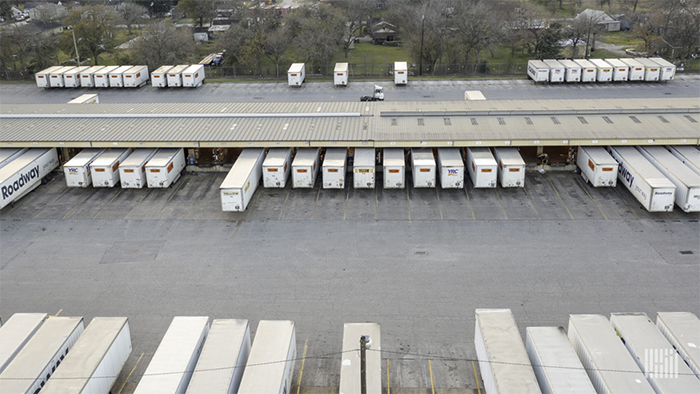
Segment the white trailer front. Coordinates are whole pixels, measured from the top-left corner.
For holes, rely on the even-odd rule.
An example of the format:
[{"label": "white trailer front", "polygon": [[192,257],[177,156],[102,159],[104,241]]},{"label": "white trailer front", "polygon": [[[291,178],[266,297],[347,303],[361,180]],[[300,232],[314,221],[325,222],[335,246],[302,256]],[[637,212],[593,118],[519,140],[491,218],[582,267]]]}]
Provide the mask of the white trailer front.
[{"label": "white trailer front", "polygon": [[620,147],[609,146],[609,152],[618,164],[618,178],[649,212],[669,212],[673,210],[675,199],[675,185],[658,170],[640,153],[635,148],[630,146]]},{"label": "white trailer front", "polygon": [[407,62],[394,62],[394,85],[408,85],[408,66]]},{"label": "white trailer front", "polygon": [[0,169],[11,163],[15,159],[21,156],[27,152],[29,148],[0,148]]},{"label": "white trailer front", "polygon": [[122,189],[123,188],[141,188],[147,184],[147,180],[146,165],[151,158],[158,152],[158,149],[135,149],[119,166],[119,176]]},{"label": "white trailer front", "polygon": [[643,65],[634,59],[628,58],[620,58],[619,60],[628,66],[629,72],[628,81],[644,81],[644,76],[645,71]]},{"label": "white trailer front", "polygon": [[584,369],[563,327],[527,327],[525,346],[539,384],[543,394],[596,394],[596,391]]},{"label": "white trailer front", "polygon": [[165,65],[160,67],[151,73],[150,77],[151,77],[151,87],[163,88],[168,86],[167,81],[167,76],[168,72],[176,66],[170,65]]},{"label": "white trailer front", "polygon": [[83,317],[62,317],[50,316],[42,325],[0,375],[0,394],[35,394],[41,390],[59,365],[69,352],[84,330]]},{"label": "white trailer front", "polygon": [[266,188],[284,188],[291,172],[292,162],[292,148],[270,148],[262,165],[263,181],[263,186]]},{"label": "white trailer front", "polygon": [[106,66],[93,74],[94,83],[94,87],[100,87],[105,88],[110,87],[109,74],[113,71],[119,68],[119,66]]},{"label": "white trailer front", "polygon": [[304,83],[305,79],[305,63],[293,63],[288,70],[288,85],[293,86],[300,87]]},{"label": "white trailer front", "polygon": [[59,162],[57,152],[55,148],[42,148],[40,149],[32,149],[22,155],[0,169],[0,194],[2,199],[0,201],[0,209],[18,200],[41,184],[41,180],[58,166]]},{"label": "white trailer front", "polygon": [[603,315],[570,315],[568,327],[568,337],[574,348],[593,385],[598,393],[609,394],[654,394],[654,391],[618,336],[608,320]]},{"label": "white trailer front", "polygon": [[245,365],[248,359],[251,347],[251,338],[248,320],[230,319],[215,319],[212,323],[210,330],[186,392],[186,394],[236,394],[239,388]]},{"label": "white trailer front", "polygon": [[460,188],[464,187],[464,180],[465,176],[463,159],[459,149],[457,148],[438,148],[437,157],[437,161],[440,183],[442,188]]},{"label": "white trailer front", "polygon": [[375,188],[375,171],[376,153],[374,148],[354,148],[353,169],[353,180],[354,188]]},{"label": "white trailer front", "polygon": [[109,73],[109,86],[112,87],[120,87],[118,88],[124,87],[124,73],[131,69],[134,66],[128,65],[124,65],[126,66],[121,66],[115,69]]},{"label": "white trailer front", "polygon": [[665,146],[671,153],[692,170],[696,173],[700,175],[700,150],[699,150],[692,146]]},{"label": "white trailer front", "polygon": [[89,66],[79,66],[81,67],[76,67],[70,70],[64,74],[64,87],[69,88],[74,88],[81,87],[81,73],[85,71],[91,67]]},{"label": "white trailer front", "polygon": [[683,360],[693,372],[699,380],[700,378],[700,345],[700,320],[697,316],[690,312],[658,312],[656,319],[657,327],[664,336],[675,349]]},{"label": "white trailer front", "polygon": [[189,65],[177,65],[167,72],[167,87],[182,87],[183,85],[182,75],[183,71],[189,67]]},{"label": "white trailer front", "polygon": [[650,61],[657,63],[660,67],[660,74],[659,81],[666,81],[673,80],[675,75],[676,70],[676,66],[668,61],[664,59],[659,57],[649,58]]},{"label": "white trailer front", "polygon": [[41,394],[109,394],[123,367],[132,351],[132,347],[128,319],[124,317],[95,317],[75,343],[70,352],[56,370],[53,376],[41,390]]},{"label": "white trailer front", "polygon": [[588,60],[582,59],[576,59],[573,61],[581,67],[581,82],[595,82],[597,74],[596,66]]},{"label": "white trailer front", "polygon": [[120,172],[119,170],[120,164],[126,160],[132,152],[132,148],[123,148],[105,151],[100,157],[93,161],[91,168],[92,183],[94,187],[114,187],[120,180]]},{"label": "white trailer front", "polygon": [[88,148],[83,150],[63,165],[66,183],[67,187],[81,187],[85,188],[91,185],[92,181],[91,164],[105,152],[105,149],[93,148]]},{"label": "white trailer front", "polygon": [[95,83],[94,74],[102,69],[106,66],[92,66],[85,70],[80,73],[80,82],[81,86],[86,88],[95,87]]},{"label": "white trailer front", "polygon": [[694,172],[665,148],[661,146],[638,146],[637,148],[641,154],[669,180],[676,186],[675,193],[675,203],[685,212],[700,212],[700,176]]},{"label": "white trailer front", "polygon": [[436,163],[432,149],[420,149],[412,148],[410,152],[413,183],[414,188],[432,188],[436,186]]},{"label": "white trailer front", "polygon": [[5,369],[33,336],[47,319],[47,313],[15,313],[0,328],[0,373],[2,373]]},{"label": "white trailer front", "polygon": [[550,69],[542,60],[529,60],[527,67],[527,74],[535,83],[540,82],[549,82]]},{"label": "white trailer front", "polygon": [[194,64],[189,67],[182,72],[183,87],[187,87],[194,88],[201,86],[204,82],[205,78],[205,72],[204,65],[200,64]]},{"label": "white trailer front", "polygon": [[474,340],[478,360],[486,394],[539,394],[541,391],[514,318],[510,309],[476,309],[475,335]]},{"label": "white trailer front", "polygon": [[349,73],[348,70],[348,63],[336,63],[334,70],[334,86],[347,86],[348,84]]},{"label": "white trailer front", "polygon": [[35,78],[37,87],[41,87],[46,89],[50,87],[50,74],[59,69],[63,66],[53,66],[35,73]]},{"label": "white trailer front", "polygon": [[325,154],[322,167],[323,187],[325,189],[343,189],[345,186],[347,159],[347,148],[327,148]]},{"label": "white trailer front", "polygon": [[596,80],[599,82],[608,82],[612,81],[613,67],[602,59],[589,59],[589,61],[595,65],[597,73],[596,74]]},{"label": "white trailer front", "polygon": [[585,182],[589,182],[593,187],[615,187],[617,184],[618,168],[618,164],[606,150],[602,147],[589,147],[579,146],[577,154],[577,166],[579,167],[581,176]]},{"label": "white trailer front", "polygon": [[383,157],[382,166],[383,164],[383,182],[384,188],[403,188],[405,184],[405,153],[403,148],[385,148],[382,153]]},{"label": "white trailer front", "polygon": [[148,83],[149,79],[148,67],[144,65],[138,65],[130,68],[123,73],[123,81],[124,87],[140,87],[145,85]]},{"label": "white trailer front", "polygon": [[634,60],[638,61],[639,63],[643,65],[644,69],[644,81],[658,81],[660,76],[660,70],[661,66],[655,62],[647,58],[635,58]]},{"label": "white trailer front", "polygon": [[149,188],[167,188],[179,179],[185,166],[184,150],[175,148],[162,148],[146,163],[146,173],[147,183]]},{"label": "white trailer front", "polygon": [[360,352],[356,349],[360,349],[360,338],[363,336],[369,336],[369,346],[366,346],[366,365],[365,369],[366,385],[366,394],[382,394],[382,378],[381,369],[382,365],[381,354],[381,328],[379,323],[345,323],[343,335],[340,375],[339,394],[356,394],[361,392],[361,368]]},{"label": "white trailer front", "polygon": [[565,78],[566,69],[564,65],[562,65],[559,61],[552,59],[547,59],[543,61],[550,69],[549,76],[549,82],[554,83],[563,82]]},{"label": "white trailer front", "polygon": [[613,81],[627,81],[629,76],[629,67],[625,63],[618,59],[605,59],[605,61],[613,67]]},{"label": "white trailer front", "polygon": [[296,351],[295,322],[291,321],[279,321],[261,320],[258,325],[254,340],[238,392],[238,394],[288,394],[290,391]]},{"label": "white trailer front", "polygon": [[511,147],[505,147],[503,148],[494,148],[493,151],[494,156],[498,164],[498,179],[502,187],[524,187],[525,179],[525,171],[526,165],[517,148]]},{"label": "white trailer front", "polygon": [[610,321],[627,349],[657,394],[685,394],[700,393],[700,382],[684,362],[679,362],[679,357],[674,348],[645,313],[611,313]]},{"label": "white trailer front", "polygon": [[245,211],[259,185],[262,174],[262,169],[265,156],[265,150],[261,148],[249,148],[242,151],[226,177],[220,186],[221,203],[222,211]]},{"label": "white trailer front", "polygon": [[184,394],[187,388],[200,355],[209,331],[208,316],[175,316],[172,321],[135,390],[133,394]]},{"label": "white trailer front", "polygon": [[320,165],[320,148],[301,148],[297,150],[294,160],[292,163],[292,179],[294,188],[312,188],[314,187]]},{"label": "white trailer front", "polygon": [[576,62],[567,59],[563,59],[558,62],[563,65],[566,69],[565,74],[565,82],[580,82],[581,78],[581,72],[582,68]]},{"label": "white trailer front", "polygon": [[70,66],[66,66],[55,70],[50,73],[50,87],[54,88],[57,87],[65,87],[64,74],[67,72],[75,68],[76,67]]},{"label": "white trailer front", "polygon": [[467,148],[467,166],[474,188],[497,188],[497,172],[498,164],[495,159],[489,148]]}]

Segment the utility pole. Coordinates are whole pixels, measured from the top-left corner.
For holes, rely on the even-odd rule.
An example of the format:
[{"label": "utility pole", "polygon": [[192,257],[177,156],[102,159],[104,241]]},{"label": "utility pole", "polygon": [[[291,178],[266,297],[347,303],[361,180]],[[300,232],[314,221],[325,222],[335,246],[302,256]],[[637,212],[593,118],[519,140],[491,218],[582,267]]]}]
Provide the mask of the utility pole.
[{"label": "utility pole", "polygon": [[421,45],[419,65],[419,76],[422,76],[422,69],[423,51],[424,31],[424,21],[425,17],[426,16],[422,15],[422,19],[421,38]]},{"label": "utility pole", "polygon": [[369,336],[363,334],[360,338],[360,364],[361,386],[361,394],[367,394],[366,375],[366,351],[367,345],[369,341]]},{"label": "utility pole", "polygon": [[77,43],[74,31],[74,27],[71,27],[72,34],[75,48],[78,65],[79,67],[81,64],[78,51]]}]

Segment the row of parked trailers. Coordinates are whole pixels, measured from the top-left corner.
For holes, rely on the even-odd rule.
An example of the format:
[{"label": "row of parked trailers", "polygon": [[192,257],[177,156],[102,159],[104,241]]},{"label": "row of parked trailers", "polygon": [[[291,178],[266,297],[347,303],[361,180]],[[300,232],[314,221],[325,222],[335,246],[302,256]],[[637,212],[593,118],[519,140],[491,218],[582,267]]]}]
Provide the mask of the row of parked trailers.
[{"label": "row of parked trailers", "polygon": [[[305,63],[293,63],[287,71],[288,77],[288,86],[297,87],[302,86],[305,80]],[[349,64],[344,62],[335,64],[333,76],[334,76],[334,86],[347,86],[349,81]],[[406,85],[408,82],[408,62],[394,62],[394,85]]]},{"label": "row of parked trailers", "polygon": [[[35,74],[36,85],[45,89],[54,88],[136,88],[146,85],[149,81],[149,72],[147,65],[125,65],[123,66],[54,66],[41,71]],[[152,86],[161,88],[168,87],[197,87],[203,84],[205,76],[203,65],[179,65],[177,66],[163,66],[150,74],[150,79]]]},{"label": "row of parked trailers", "polygon": [[675,77],[676,66],[662,58],[622,58],[618,59],[591,59],[555,60],[551,59],[545,60],[528,60],[527,74],[535,82],[547,82],[551,83],[594,82],[639,81],[670,81]]},{"label": "row of parked trailers", "polygon": [[512,313],[509,309],[476,309],[475,346],[486,394],[619,394],[637,393],[642,394],[690,394],[700,392],[700,351],[696,345],[700,337],[700,321],[694,314],[687,312],[658,312],[655,324],[645,313],[613,313],[609,320],[603,315],[569,315],[568,334],[563,327],[528,327],[524,344]]}]

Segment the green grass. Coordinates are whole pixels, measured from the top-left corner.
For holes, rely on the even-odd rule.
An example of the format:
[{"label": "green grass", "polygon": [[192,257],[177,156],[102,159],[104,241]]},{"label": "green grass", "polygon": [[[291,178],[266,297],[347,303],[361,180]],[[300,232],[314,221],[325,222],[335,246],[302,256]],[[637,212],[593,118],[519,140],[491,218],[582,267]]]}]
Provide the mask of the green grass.
[{"label": "green grass", "polygon": [[407,49],[401,46],[395,46],[390,44],[384,45],[376,45],[369,43],[362,42],[354,45],[354,49],[351,49],[348,53],[348,58],[345,58],[345,51],[341,46],[332,60],[331,64],[338,62],[347,62],[357,64],[373,64],[376,66],[382,66],[387,64],[391,64],[397,61],[410,61]]},{"label": "green grass", "polygon": [[643,40],[636,38],[631,38],[631,33],[628,31],[622,31],[618,32],[608,32],[598,36],[597,40],[608,43],[618,45],[622,45],[627,47],[636,48],[639,46],[643,45]]}]

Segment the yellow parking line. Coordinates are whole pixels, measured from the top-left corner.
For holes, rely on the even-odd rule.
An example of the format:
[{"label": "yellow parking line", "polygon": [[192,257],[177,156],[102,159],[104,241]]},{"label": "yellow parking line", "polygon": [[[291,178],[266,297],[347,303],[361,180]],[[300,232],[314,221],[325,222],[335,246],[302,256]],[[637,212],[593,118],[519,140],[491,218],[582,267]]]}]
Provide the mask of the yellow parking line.
[{"label": "yellow parking line", "polygon": [[152,189],[149,189],[148,191],[142,198],[130,211],[124,218],[125,221],[128,217],[133,211],[145,198],[146,197],[151,193]]},{"label": "yellow parking line", "polygon": [[63,310],[64,309],[61,309],[53,316],[57,317]]},{"label": "yellow parking line", "polygon": [[539,213],[534,205],[534,203],[529,195],[529,194],[525,188],[523,187],[522,189],[523,191],[526,195],[536,213],[539,221],[540,220],[541,220]]},{"label": "yellow parking line", "polygon": [[285,200],[282,207],[281,212],[279,216],[278,220],[281,220],[282,217],[285,209],[288,198],[291,193],[292,188],[291,185],[288,191],[288,194],[286,195]]},{"label": "yellow parking line", "polygon": [[583,189],[594,204],[599,210],[606,220],[608,220],[608,219],[604,213],[600,208],[596,202],[592,197],[584,186],[576,176],[575,178],[577,182],[582,188]]},{"label": "yellow parking line", "polygon": [[299,394],[300,390],[303,373],[305,362],[305,357],[307,352],[308,338],[305,342],[302,358],[302,362],[299,375],[297,390],[297,394]]},{"label": "yellow parking line", "polygon": [[104,204],[106,205],[101,209],[100,210],[93,218],[94,219],[98,218],[97,217],[107,206],[108,205],[124,190],[122,189],[120,189],[118,193],[110,200],[108,204]]},{"label": "yellow parking line", "polygon": [[32,219],[36,219],[43,211],[47,207],[54,203],[55,202],[67,192],[70,188],[66,187],[66,188],[63,193],[62,193],[52,201],[44,206]]},{"label": "yellow parking line", "polygon": [[507,213],[503,205],[497,190],[497,189],[498,188],[494,189],[498,200],[499,200],[499,204],[500,204],[502,209],[504,213],[505,219],[508,220]]},{"label": "yellow parking line", "polygon": [[471,205],[470,200],[470,199],[466,186],[465,187],[465,192],[468,202],[472,215],[474,221],[475,219],[476,221],[474,211]]},{"label": "yellow parking line", "polygon": [[625,203],[630,209],[636,217],[640,220],[641,220],[641,218],[635,211],[620,194],[617,190],[617,188],[615,187],[613,188],[612,188]]},{"label": "yellow parking line", "polygon": [[479,379],[478,379],[476,370],[474,361],[472,361],[473,371],[474,371],[475,379],[477,384],[478,394],[481,394],[480,390]]},{"label": "yellow parking line", "polygon": [[145,353],[142,353],[134,366],[128,375],[126,379],[122,385],[117,393],[118,394],[120,394],[122,391],[127,382],[129,381],[130,377],[133,373],[144,354]]},{"label": "yellow parking line", "polygon": [[439,193],[437,185],[435,188],[437,197],[438,206],[440,214],[441,221],[442,219],[443,221],[443,216],[441,208]]},{"label": "yellow parking line", "polygon": [[315,213],[316,206],[320,195],[320,192],[322,188],[322,186],[320,186],[317,195],[317,197],[314,204],[314,208],[312,212],[312,215],[310,220],[313,220]]},{"label": "yellow parking line", "polygon": [[407,192],[408,208],[408,220],[411,221],[411,217],[410,202],[410,196],[409,187],[407,184],[406,188]]},{"label": "yellow parking line", "polygon": [[74,206],[62,219],[63,220],[67,218],[78,206],[82,205],[84,201],[85,201],[92,195],[96,192],[96,188],[93,188],[93,191],[84,198],[79,204]]},{"label": "yellow parking line", "polygon": [[390,362],[388,358],[387,359],[387,394],[390,394]]},{"label": "yellow parking line", "polygon": [[435,394],[435,392],[433,380],[433,376],[431,360],[429,360],[428,359],[429,363],[430,378],[431,384],[432,394]]},{"label": "yellow parking line", "polygon": [[550,184],[557,195],[562,203],[569,214],[572,220],[574,220],[574,218],[573,216],[566,205],[555,187],[549,178],[548,176],[547,179]]}]

